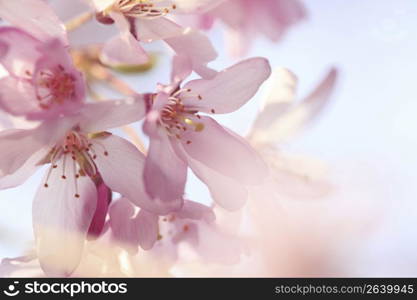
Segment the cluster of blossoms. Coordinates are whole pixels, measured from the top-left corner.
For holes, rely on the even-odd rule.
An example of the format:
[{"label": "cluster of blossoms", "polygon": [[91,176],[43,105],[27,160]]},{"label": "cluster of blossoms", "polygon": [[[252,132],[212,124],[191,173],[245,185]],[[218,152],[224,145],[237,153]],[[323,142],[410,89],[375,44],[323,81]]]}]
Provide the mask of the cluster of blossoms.
[{"label": "cluster of blossoms", "polygon": [[[267,59],[255,57],[243,60],[221,71],[207,67],[218,55],[203,30],[209,29],[217,18],[228,27],[236,47],[234,54],[242,54],[254,37],[261,33],[276,42],[287,29],[306,15],[303,8],[296,0],[82,0],[85,10],[78,23],[62,23],[55,8],[57,1],[27,0],[0,0],[0,18],[5,22],[0,28],[0,63],[8,73],[0,79],[0,121],[5,124],[16,118],[26,120],[30,127],[9,126],[0,132],[0,189],[17,187],[44,165],[45,173],[33,201],[33,225],[36,243],[34,255],[47,275],[70,276],[87,254],[88,243],[103,241],[114,243],[132,256],[141,248],[156,256],[177,257],[177,246],[181,240],[189,242],[201,256],[214,260],[227,252],[238,252],[239,245],[230,245],[233,238],[220,229],[213,208],[232,211],[241,209],[252,194],[275,196],[277,184],[285,185],[281,179],[290,171],[275,163],[282,159],[274,147],[277,130],[284,136],[301,127],[324,106],[334,85],[336,74],[334,69],[310,96],[296,104],[292,101],[296,78],[288,71],[282,71],[276,91],[269,96],[249,135],[245,138],[222,126],[209,115],[226,114],[236,111],[254,97],[261,85],[270,77],[271,69]],[[138,91],[128,88],[110,72],[112,66],[134,66],[147,64],[152,58],[142,45],[160,40],[173,50],[171,83],[156,85],[154,91]],[[100,24],[99,28],[114,27],[117,32],[96,48],[90,45],[80,48],[74,47],[68,35],[71,27],[81,26],[86,21]],[[207,187],[214,202],[211,207],[191,200],[184,195],[189,168]],[[142,120],[142,128],[150,143],[145,147],[108,131],[121,127],[132,133],[126,126]],[[98,97],[92,86],[93,80],[103,80],[124,95],[116,100],[104,100]],[[216,245],[203,241],[209,237]],[[213,247],[218,247],[217,255],[213,255]]]}]

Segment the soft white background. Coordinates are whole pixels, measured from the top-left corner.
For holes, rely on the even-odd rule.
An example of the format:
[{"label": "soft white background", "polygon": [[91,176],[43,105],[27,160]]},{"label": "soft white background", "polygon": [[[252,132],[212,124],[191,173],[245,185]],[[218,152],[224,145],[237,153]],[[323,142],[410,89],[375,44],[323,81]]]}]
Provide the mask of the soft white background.
[{"label": "soft white background", "polygon": [[[310,17],[290,32],[281,43],[275,45],[259,39],[249,56],[268,56],[273,67],[284,66],[296,73],[300,80],[300,95],[305,95],[322,77],[331,65],[337,66],[341,74],[332,102],[320,119],[313,127],[283,147],[286,152],[306,155],[320,159],[328,164],[330,180],[336,184],[336,194],[332,200],[336,208],[343,203],[344,211],[342,219],[346,227],[357,226],[354,222],[364,222],[363,229],[366,233],[357,237],[357,241],[339,258],[346,268],[346,276],[417,276],[417,123],[417,61],[416,57],[417,49],[417,0],[324,0],[310,1],[304,0]],[[31,202],[40,179],[39,174],[20,187],[0,192],[0,257],[18,256],[29,245],[32,238],[31,219]],[[217,119],[242,134],[248,130],[257,110],[262,93],[239,112]],[[157,70],[134,81],[138,91],[151,91],[156,81],[164,82],[168,77],[168,60],[164,59],[159,62]],[[203,202],[210,201],[205,188],[194,179],[188,184],[187,194],[194,199]],[[222,68],[236,62],[221,52],[220,57],[212,66]],[[217,49],[222,49],[222,37],[218,26],[211,35]],[[337,242],[336,235],[327,242]],[[310,202],[305,205],[317,205]]]}]

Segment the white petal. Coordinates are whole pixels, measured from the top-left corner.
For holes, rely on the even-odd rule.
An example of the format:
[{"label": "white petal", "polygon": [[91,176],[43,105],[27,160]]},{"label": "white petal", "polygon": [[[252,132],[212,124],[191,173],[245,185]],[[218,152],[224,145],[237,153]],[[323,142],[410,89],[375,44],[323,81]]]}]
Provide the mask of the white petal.
[{"label": "white petal", "polygon": [[[46,274],[50,276],[68,276],[75,270],[79,263],[81,258],[87,231],[90,225],[95,210],[97,197],[95,185],[90,178],[82,176],[76,180],[71,156],[65,159],[65,173],[66,179],[62,179],[64,159],[62,157],[58,164],[58,168],[52,170],[52,172],[47,181],[48,173],[45,177],[35,197],[33,205],[33,223],[38,255],[41,265]],[[47,187],[43,186],[46,181]]]}]

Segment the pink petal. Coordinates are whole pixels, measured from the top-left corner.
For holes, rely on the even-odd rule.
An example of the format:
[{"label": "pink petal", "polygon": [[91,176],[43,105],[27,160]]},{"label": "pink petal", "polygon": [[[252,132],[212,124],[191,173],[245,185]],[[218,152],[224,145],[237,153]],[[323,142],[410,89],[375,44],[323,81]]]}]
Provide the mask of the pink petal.
[{"label": "pink petal", "polygon": [[[264,144],[275,144],[281,142],[290,138],[304,129],[308,125],[316,119],[329,103],[337,80],[337,69],[332,69],[326,76],[324,80],[305,98],[293,103],[288,103],[282,102],[283,98],[282,96],[286,94],[284,86],[281,86],[281,90],[275,90],[275,93],[268,98],[265,107],[259,115],[253,127],[250,137],[251,143]],[[286,82],[288,78],[282,77],[278,80]],[[290,94],[294,93],[295,85],[288,93]],[[294,80],[293,84],[297,84]]]},{"label": "pink petal", "polygon": [[86,132],[95,132],[104,131],[109,129],[118,127],[141,120],[145,114],[145,103],[142,96],[136,95],[137,96],[117,101],[109,100],[96,103],[86,103],[81,112],[82,118],[79,126]]},{"label": "pink petal", "polygon": [[46,157],[50,150],[49,146],[42,148],[32,155],[26,161],[23,165],[12,174],[5,176],[0,178],[0,189],[4,189],[11,188],[15,187],[25,182],[39,167],[39,163]]},{"label": "pink petal", "polygon": [[0,107],[5,111],[13,115],[18,116],[24,116],[34,111],[40,110],[36,96],[34,88],[27,80],[23,80],[13,77],[5,77],[0,80]]},{"label": "pink petal", "polygon": [[[79,112],[85,100],[86,94],[84,77],[82,73],[75,68],[67,48],[63,45],[61,41],[57,39],[52,39],[42,44],[37,48],[42,55],[36,63],[34,72],[35,72],[33,80],[35,82],[39,82],[43,80],[42,75],[43,72],[51,70],[62,69],[62,72],[72,77],[74,86],[72,95],[68,96],[66,95],[62,103],[52,103],[49,109],[36,112],[29,114],[29,118],[34,119],[56,118],[57,116],[64,115],[73,115]],[[40,90],[41,88],[39,84],[34,84],[35,89]]]},{"label": "pink petal", "polygon": [[136,254],[138,249],[139,241],[139,229],[135,223],[135,208],[129,200],[125,198],[120,198],[112,203],[109,209],[109,219],[110,225],[112,232],[112,237],[118,244],[124,248],[131,254]]},{"label": "pink petal", "polygon": [[184,133],[182,138],[183,144],[183,148],[187,155],[194,160],[219,173],[226,177],[229,177],[245,185],[256,185],[261,183],[266,177],[268,173],[267,167],[256,151],[242,138],[221,126],[215,121],[209,117],[201,117],[201,121],[204,126],[203,130],[198,132],[190,130]]},{"label": "pink petal", "polygon": [[233,1],[225,0],[225,1],[207,13],[218,18],[222,20],[227,26],[232,28],[237,31],[241,31],[245,29],[245,25],[250,24],[246,14],[248,7],[242,0],[237,1]]},{"label": "pink petal", "polygon": [[22,28],[40,40],[45,40],[54,37],[59,38],[63,43],[68,44],[65,28],[64,24],[59,19],[49,5],[43,1],[37,0],[0,0],[0,17],[15,26]]},{"label": "pink petal", "polygon": [[24,31],[20,29],[12,27],[2,27],[0,30],[0,42],[3,46],[3,54],[0,58],[1,63],[11,75],[21,77],[27,78],[27,71],[33,75],[36,61],[40,58],[41,55],[37,49],[41,42],[39,41]]},{"label": "pink petal", "polygon": [[111,205],[109,215],[110,213],[110,225],[112,229],[113,237],[119,244],[132,254],[135,254],[139,245],[145,250],[151,249],[157,240],[159,230],[158,227],[158,216],[142,209],[135,216],[135,209],[131,202],[125,198],[121,198]]},{"label": "pink petal", "polygon": [[178,36],[183,34],[183,28],[174,22],[166,18],[162,17],[161,18],[149,19],[143,19],[139,18],[135,19],[135,27],[138,40],[145,42],[150,42],[170,38]]},{"label": "pink petal", "polygon": [[139,245],[145,250],[151,249],[157,240],[159,231],[158,223],[159,217],[156,215],[145,210],[141,209],[138,214],[136,218],[136,222],[135,226],[138,228],[139,240]]},{"label": "pink petal", "polygon": [[166,134],[163,132],[158,136],[151,136],[150,141],[148,154],[145,161],[144,180],[146,190],[151,197],[159,200],[172,208],[178,209],[182,203],[187,173],[187,166],[183,160],[176,154],[172,144]]},{"label": "pink petal", "polygon": [[[0,105],[7,111],[15,115],[24,115],[29,119],[43,119],[52,117],[56,117],[62,114],[72,114],[77,112],[85,98],[85,85],[82,74],[74,68],[69,53],[60,40],[56,39],[50,39],[43,44],[27,34],[15,28],[4,28],[0,30],[0,40],[8,43],[8,50],[4,56],[0,58],[2,63],[13,78],[5,78],[1,80],[2,90],[0,97]],[[47,87],[37,84],[45,79],[43,74],[52,70],[54,73],[58,68],[63,70],[61,73],[72,78],[74,86],[73,92],[70,96],[66,95],[61,104],[51,100],[51,104],[49,109],[44,109],[35,95],[38,94],[46,95],[50,93]]]},{"label": "pink petal", "polygon": [[186,89],[191,89],[192,93],[200,95],[203,99],[196,103],[195,98],[190,98],[184,101],[185,105],[198,108],[201,111],[209,113],[214,111],[216,113],[229,113],[238,109],[242,106],[254,96],[263,82],[270,76],[271,70],[268,61],[263,58],[252,58],[241,62],[217,74],[214,78],[209,80],[203,79],[195,80],[188,83],[183,87]]},{"label": "pink petal", "polygon": [[198,27],[202,29],[203,30],[209,30],[212,28],[213,28],[215,20],[213,17],[207,14],[204,14],[200,16],[199,23]]},{"label": "pink petal", "polygon": [[192,64],[188,57],[179,55],[175,55],[173,59],[172,67],[171,82],[175,84],[182,82],[185,79],[191,74],[193,70],[192,68]]},{"label": "pink petal", "polygon": [[105,44],[101,54],[101,60],[106,64],[114,66],[121,65],[138,65],[147,63],[149,59],[148,55],[146,53],[139,43],[135,38],[130,32],[130,26],[128,22],[125,17],[121,14],[117,13],[110,13],[111,16],[115,23],[120,29],[120,34],[110,40]]},{"label": "pink petal", "polygon": [[235,211],[243,207],[248,198],[248,191],[246,187],[232,178],[225,176],[218,172],[191,158],[189,158],[188,163],[193,172],[200,180],[206,184],[214,201],[223,208],[230,211]]},{"label": "pink petal", "polygon": [[249,30],[248,28],[241,29],[241,28],[237,30],[233,29],[226,30],[225,35],[226,47],[225,47],[232,57],[242,57],[247,55],[253,42],[257,36],[257,33],[250,29],[254,29],[249,27]]},{"label": "pink petal", "polygon": [[88,230],[88,234],[87,235],[89,239],[95,239],[99,237],[103,230],[105,224],[108,208],[110,203],[112,199],[112,191],[102,182],[96,183],[97,195],[97,204],[95,212]]},{"label": "pink petal", "polygon": [[192,30],[189,28],[184,29],[184,28],[166,18],[158,18],[149,20],[136,19],[136,30],[138,39],[141,41],[149,42],[163,39],[178,55],[186,57],[189,59],[193,69],[203,77],[208,78],[213,77],[216,73],[215,71],[208,68],[207,64],[217,58],[217,54],[208,38],[203,34],[197,31]]},{"label": "pink petal", "polygon": [[293,25],[305,18],[306,14],[305,9],[299,1],[295,0],[263,0],[264,3],[254,16],[253,19],[255,28],[264,34],[273,41],[279,40],[286,31]]},{"label": "pink petal", "polygon": [[197,220],[204,220],[207,222],[213,222],[215,219],[215,215],[211,208],[209,207],[194,201],[185,200],[182,209],[176,213],[176,214],[179,218]]},{"label": "pink petal", "polygon": [[0,176],[12,174],[22,167],[31,156],[45,146],[46,137],[42,135],[47,134],[46,131],[37,129],[27,130],[11,129],[0,132],[0,151],[2,155],[2,159],[0,161]]},{"label": "pink petal", "polygon": [[105,45],[102,50],[100,57],[101,61],[105,64],[110,66],[131,65],[139,65],[147,63],[149,61],[149,57],[143,48],[139,44],[137,40],[130,34],[122,34],[124,35],[119,35],[109,40]]},{"label": "pink petal", "polygon": [[[138,206],[157,213],[163,213],[173,208],[161,205],[156,201],[150,199],[145,190],[143,183],[141,179],[141,175],[144,169],[145,157],[135,146],[126,140],[113,135],[103,138],[99,138],[91,140],[97,156],[95,161],[105,184],[112,190],[121,194]],[[108,155],[103,154],[106,151]]]},{"label": "pink petal", "polygon": [[0,57],[4,56],[7,52],[8,48],[7,44],[3,42],[0,42]]},{"label": "pink petal", "polygon": [[[52,169],[51,176],[46,175],[43,181],[48,183],[48,188],[42,184],[39,188],[33,203],[33,224],[37,247],[37,251],[41,266],[47,275],[52,276],[68,276],[75,270],[79,263],[81,258],[87,231],[90,225],[96,206],[97,197],[96,188],[94,184],[89,177],[82,176],[76,180],[72,159],[65,160],[66,179],[61,178],[62,172],[62,168]],[[57,164],[61,167],[64,162],[63,157]],[[79,197],[75,196],[77,193]]]},{"label": "pink petal", "polygon": [[309,114],[309,121],[310,121],[319,115],[320,112],[326,107],[329,102],[331,98],[330,97],[334,90],[338,76],[338,72],[336,68],[332,68],[326,75],[324,79],[320,83],[306,98],[302,100],[300,106],[308,107]]},{"label": "pink petal", "polygon": [[97,10],[97,11],[101,11],[105,9],[111,5],[114,4],[115,0],[84,0],[82,1],[89,5],[93,8]]},{"label": "pink petal", "polygon": [[207,64],[217,58],[217,54],[210,41],[207,36],[200,32],[192,30],[188,28],[184,30],[183,34],[169,38],[166,38],[165,41],[178,55],[186,57],[189,59],[194,71],[204,78],[211,78],[216,76],[217,72],[207,67]]},{"label": "pink petal", "polygon": [[[179,243],[186,242],[193,246],[197,248],[198,247],[200,238],[199,233],[199,228],[198,224],[194,223],[185,223],[181,228],[177,228],[175,233],[172,238],[172,242],[174,245]],[[184,226],[186,226],[186,229],[184,229]],[[178,249],[174,249],[177,250],[178,252]],[[175,246],[178,247],[178,245]]]},{"label": "pink petal", "polygon": [[[31,251],[31,252],[23,256],[11,258],[4,258],[1,260],[0,267],[0,277],[3,278],[17,277],[16,273],[20,271],[25,271],[25,275],[27,272],[31,265],[30,263],[36,259],[36,255],[34,251]],[[43,275],[39,274],[39,278]],[[41,271],[37,272],[41,274]]]},{"label": "pink petal", "polygon": [[218,5],[225,0],[176,0],[174,1],[177,6],[177,10],[174,10],[183,13],[196,13],[200,14],[211,9],[212,9]]},{"label": "pink petal", "polygon": [[42,148],[51,146],[61,140],[68,130],[74,126],[75,120],[71,119],[57,119],[43,122],[41,125],[33,129],[11,129],[0,132],[0,153],[2,154],[2,158],[0,161],[0,176],[3,176],[11,174],[17,171],[31,156]]},{"label": "pink petal", "polygon": [[211,224],[201,223],[198,229],[198,237],[199,235],[198,243],[195,247],[197,252],[204,262],[215,263],[225,265],[233,265],[238,263],[244,250],[244,246],[242,240],[233,235],[222,232],[220,228]]},{"label": "pink petal", "polygon": [[290,71],[284,68],[276,68],[267,82],[268,88],[268,92],[262,103],[262,108],[258,114],[252,126],[251,131],[248,135],[251,142],[262,143],[267,142],[270,134],[270,128],[282,118],[291,108],[294,105],[298,80],[296,76]]}]

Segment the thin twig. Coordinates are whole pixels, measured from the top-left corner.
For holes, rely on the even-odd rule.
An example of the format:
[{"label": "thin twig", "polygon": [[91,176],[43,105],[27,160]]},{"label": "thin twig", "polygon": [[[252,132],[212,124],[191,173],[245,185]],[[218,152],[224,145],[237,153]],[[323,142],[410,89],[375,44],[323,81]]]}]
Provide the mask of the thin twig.
[{"label": "thin twig", "polygon": [[92,19],[94,15],[92,12],[86,12],[79,15],[65,23],[65,27],[68,32],[71,31],[72,31],[78,28]]}]

